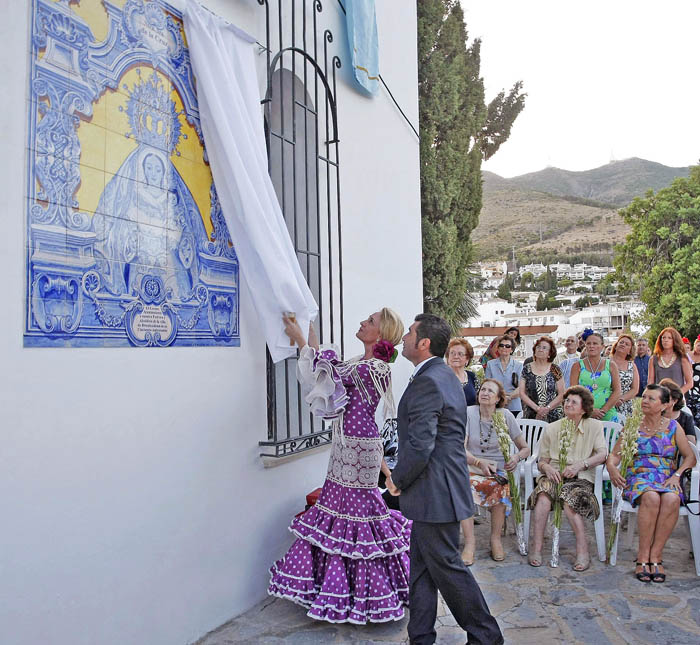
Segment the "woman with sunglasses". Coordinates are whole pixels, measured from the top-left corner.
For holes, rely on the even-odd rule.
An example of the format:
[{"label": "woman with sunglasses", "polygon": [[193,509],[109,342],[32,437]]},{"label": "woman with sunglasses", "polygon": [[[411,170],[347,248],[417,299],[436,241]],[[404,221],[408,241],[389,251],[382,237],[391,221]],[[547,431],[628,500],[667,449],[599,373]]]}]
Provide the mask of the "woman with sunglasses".
[{"label": "woman with sunglasses", "polygon": [[[507,515],[511,511],[510,493],[505,471],[514,471],[520,461],[527,458],[531,452],[512,413],[507,410],[503,411],[510,438],[519,450],[505,463],[492,422],[493,416],[497,409],[503,409],[506,396],[502,384],[497,380],[485,378],[478,393],[478,405],[470,406],[467,411],[466,442],[465,446],[470,473],[470,482],[474,504],[487,508],[491,514],[491,558],[496,561],[502,561],[505,557],[501,539],[501,532]],[[473,517],[461,522],[465,542],[462,558],[467,565],[471,565],[474,559],[475,543]]]},{"label": "woman with sunglasses", "polygon": [[491,378],[501,383],[505,391],[507,409],[516,414],[522,410],[522,406],[518,391],[520,377],[523,367],[522,363],[512,358],[512,353],[517,346],[514,339],[506,334],[498,338],[497,346],[499,357],[488,362],[484,374],[485,378]]},{"label": "woman with sunglasses", "polygon": [[[489,361],[499,357],[499,355],[497,346],[500,340],[500,337],[496,337],[491,343],[479,360],[479,362],[484,369]],[[510,337],[514,342],[514,351],[521,343],[521,338],[519,330],[517,327],[510,327],[505,331],[505,335]]]},{"label": "woman with sunglasses", "polygon": [[556,356],[556,349],[554,341],[549,336],[543,336],[538,339],[533,347],[533,360],[526,363],[523,368],[518,394],[524,405],[523,418],[545,420],[550,423],[562,418],[563,414],[561,403],[565,390],[564,378],[561,369],[553,363]]}]

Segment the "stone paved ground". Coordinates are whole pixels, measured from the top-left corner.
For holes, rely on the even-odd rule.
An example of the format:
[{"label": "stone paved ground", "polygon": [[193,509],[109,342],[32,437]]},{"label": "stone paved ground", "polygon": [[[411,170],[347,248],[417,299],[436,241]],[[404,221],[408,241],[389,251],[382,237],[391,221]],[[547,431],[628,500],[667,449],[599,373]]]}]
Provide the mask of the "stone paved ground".
[{"label": "stone paved ground", "polygon": [[[488,557],[488,520],[476,527],[478,544],[477,559],[472,569],[505,636],[506,643],[519,645],[580,644],[698,645],[700,641],[700,578],[695,576],[694,563],[689,557],[689,543],[686,520],[681,517],[664,555],[668,578],[665,584],[641,583],[632,576],[636,544],[636,535],[631,550],[626,548],[626,533],[621,536],[617,567],[608,566],[594,558],[590,569],[581,574],[571,570],[575,554],[573,534],[564,520],[562,529],[560,566],[555,570],[548,566],[550,541],[545,541],[544,563],[541,568],[530,567],[514,548],[514,535],[504,537],[504,544],[510,549],[504,562],[496,563]],[[334,643],[390,645],[408,643],[406,617],[401,621],[367,626],[335,625],[307,618],[304,608],[285,600],[268,598],[244,614],[227,623],[198,641],[195,645],[227,645],[235,643],[321,645]],[[441,603],[437,641],[439,645],[463,644],[467,637]],[[595,553],[595,541],[590,530],[590,551]]]}]

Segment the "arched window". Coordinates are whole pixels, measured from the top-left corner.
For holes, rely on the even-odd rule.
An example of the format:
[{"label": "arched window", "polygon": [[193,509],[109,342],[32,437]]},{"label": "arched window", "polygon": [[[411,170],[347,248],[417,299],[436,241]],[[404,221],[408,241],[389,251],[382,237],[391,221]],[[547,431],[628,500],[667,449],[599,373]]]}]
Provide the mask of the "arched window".
[{"label": "arched window", "polygon": [[[284,43],[279,33],[271,35],[271,26],[284,23],[279,18],[285,4],[282,0],[268,0],[265,4],[267,15],[267,88],[265,100],[265,118],[270,173],[301,268],[321,311],[315,325],[321,343],[334,343],[343,351],[342,261],[338,143],[335,95],[335,71],[341,64],[337,56],[330,57],[327,46],[334,40],[328,29],[318,38],[318,15],[321,10],[320,3],[313,2],[292,16],[292,24],[281,34],[289,41]],[[274,364],[267,353],[268,440],[260,443],[266,456],[279,457],[300,452],[331,442],[330,424],[312,416],[302,398],[296,375],[296,357]],[[270,38],[275,40],[274,47],[270,47]],[[271,17],[276,8],[279,16]],[[320,61],[313,57],[317,51]]]}]

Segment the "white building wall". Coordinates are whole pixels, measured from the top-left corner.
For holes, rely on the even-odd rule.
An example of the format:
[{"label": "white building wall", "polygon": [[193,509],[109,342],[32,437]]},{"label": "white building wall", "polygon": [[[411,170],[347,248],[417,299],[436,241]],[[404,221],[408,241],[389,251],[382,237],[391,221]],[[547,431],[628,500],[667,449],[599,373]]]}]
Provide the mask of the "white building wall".
[{"label": "white building wall", "polygon": [[[248,292],[241,295],[241,348],[99,349],[24,349],[22,343],[25,149],[28,31],[28,13],[24,3],[3,3],[0,37],[5,123],[0,136],[0,210],[5,218],[0,242],[0,262],[7,296],[0,312],[0,426],[3,430],[0,498],[2,573],[0,585],[0,643],[69,645],[168,645],[188,643],[259,601],[265,594],[268,567],[292,543],[287,527],[292,515],[303,508],[304,494],[323,482],[327,450],[266,470],[259,458],[258,441],[266,439],[265,351]],[[339,7],[330,1],[321,15],[333,32],[344,65],[338,86],[347,346],[350,352],[361,350],[353,337],[357,322],[384,304],[395,307],[409,322],[422,305],[418,141],[383,90],[374,98],[365,98],[347,84],[349,68]],[[417,125],[416,5],[377,0],[382,73],[406,113]],[[264,10],[253,0],[208,0],[205,5],[264,41]],[[413,367],[401,358],[395,368],[395,395],[399,396]]]}]

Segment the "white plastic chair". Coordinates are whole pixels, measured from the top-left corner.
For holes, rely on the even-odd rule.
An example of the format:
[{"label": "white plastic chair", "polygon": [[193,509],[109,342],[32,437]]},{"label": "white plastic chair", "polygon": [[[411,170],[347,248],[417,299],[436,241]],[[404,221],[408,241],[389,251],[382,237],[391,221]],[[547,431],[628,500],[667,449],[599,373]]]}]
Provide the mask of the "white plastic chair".
[{"label": "white plastic chair", "polygon": [[[602,464],[597,466],[595,470],[594,492],[600,509],[600,513],[598,518],[594,523],[596,542],[599,560],[603,563],[606,559],[605,524],[602,499],[603,485],[605,481],[610,481],[610,477],[606,467]],[[608,421],[603,423],[603,431],[608,455],[616,443],[620,431],[622,430],[622,425],[615,422]]]},{"label": "white plastic chair", "polygon": [[[687,517],[692,548],[693,549],[696,575],[700,577],[700,516],[690,514],[684,505],[680,507],[679,515]],[[688,442],[695,455],[696,459],[696,463],[691,472],[691,477],[690,498],[694,500],[700,499],[700,453],[696,445]],[[615,566],[616,562],[619,536],[620,533],[619,528],[611,552],[610,564]],[[628,519],[628,549],[632,546],[632,539],[634,531],[634,525],[633,520],[630,516]],[[632,506],[629,502],[623,500],[621,508],[622,513],[637,513],[637,508]]]},{"label": "white plastic chair", "polygon": [[[524,434],[525,440],[530,449],[530,454],[532,455],[538,445],[544,429],[548,424],[546,421],[531,419],[518,418],[516,420],[521,431]],[[519,469],[519,473],[521,480],[525,475],[525,465],[527,460],[520,462]]]},{"label": "white plastic chair", "polygon": [[534,478],[538,477],[540,473],[537,468],[536,462],[539,451],[539,445],[544,428],[549,424],[545,421],[533,419],[525,419],[519,418],[518,424],[525,437],[526,442],[530,448],[531,454],[529,458],[520,464],[520,470],[521,476],[524,480],[524,492],[523,501],[525,506],[524,515],[524,535],[526,546],[529,542],[530,515],[531,511],[527,509],[527,502],[534,488],[533,484]]}]

